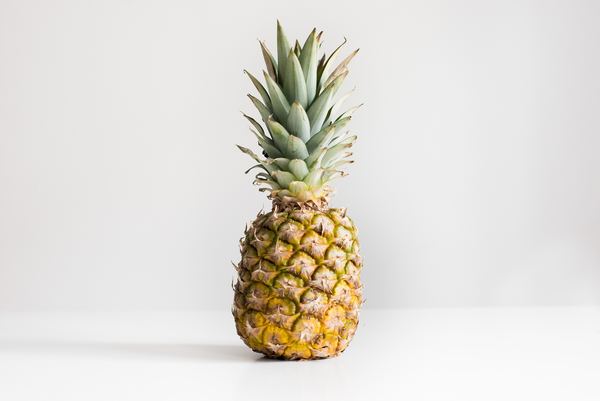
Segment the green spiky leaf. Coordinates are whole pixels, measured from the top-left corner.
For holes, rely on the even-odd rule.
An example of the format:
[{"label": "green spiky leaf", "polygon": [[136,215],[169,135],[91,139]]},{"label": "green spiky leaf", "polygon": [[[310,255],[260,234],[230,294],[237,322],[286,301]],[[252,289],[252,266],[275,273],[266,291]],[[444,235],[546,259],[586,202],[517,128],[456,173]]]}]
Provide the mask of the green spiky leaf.
[{"label": "green spiky leaf", "polygon": [[279,21],[277,21],[277,50],[278,72],[278,78],[280,78],[276,81],[280,84],[284,84],[284,78],[286,70],[287,61],[288,55],[290,51],[290,45],[288,40]]},{"label": "green spiky leaf", "polygon": [[275,171],[271,174],[276,180],[279,185],[284,188],[287,188],[291,182],[296,180],[296,178],[292,173],[285,171],[278,170],[280,171]]},{"label": "green spiky leaf", "polygon": [[303,181],[310,187],[313,188],[322,186],[321,185],[321,180],[323,173],[323,169],[318,168],[310,171],[310,173],[305,177]]},{"label": "green spiky leaf", "polygon": [[321,162],[323,166],[328,166],[328,163],[336,161],[343,157],[346,153],[348,149],[353,145],[350,144],[339,144],[328,149],[323,158]]},{"label": "green spiky leaf", "polygon": [[335,102],[328,112],[325,122],[325,124],[329,124],[333,121],[337,121],[339,116],[340,116],[340,110],[343,104],[349,97],[353,92],[354,90],[351,91],[343,95],[337,100]]},{"label": "green spiky leaf", "polygon": [[269,94],[271,99],[273,111],[275,115],[279,121],[286,121],[289,112],[290,106],[286,98],[278,84],[266,73],[264,74]]},{"label": "green spiky leaf", "polygon": [[288,140],[290,135],[284,127],[279,123],[271,118],[268,118],[267,125],[271,134],[276,147],[286,155],[286,151]]},{"label": "green spiky leaf", "polygon": [[299,59],[302,49],[297,39],[295,42],[294,48],[294,52]]},{"label": "green spiky leaf", "polygon": [[336,133],[346,125],[350,121],[351,117],[347,117],[340,120],[335,123],[325,127],[318,133],[311,137],[309,141],[306,143],[308,151],[311,152],[320,147],[328,145],[329,142]]},{"label": "green spiky leaf", "polygon": [[327,182],[328,182],[334,179],[340,177],[348,175],[342,171],[336,170],[326,170],[323,175],[322,181]]},{"label": "green spiky leaf", "polygon": [[267,120],[271,114],[271,111],[258,99],[252,95],[248,94],[248,96],[252,102],[259,112],[263,121],[266,123]]},{"label": "green spiky leaf", "polygon": [[314,29],[309,35],[304,44],[300,57],[300,62],[302,70],[303,71],[307,90],[307,100],[308,104],[312,103],[316,95],[317,85],[317,65],[318,61],[317,58],[318,44],[316,34],[316,29]]},{"label": "green spiky leaf", "polygon": [[344,40],[326,59],[324,55],[318,66],[317,71],[317,91],[325,86],[324,83],[328,75],[333,63],[340,51],[342,47],[346,44],[347,40],[345,37]]},{"label": "green spiky leaf", "polygon": [[278,157],[280,158],[276,158],[272,161],[281,169],[284,170],[288,170],[288,165],[289,167],[290,160],[286,158]]},{"label": "green spiky leaf", "polygon": [[289,162],[289,163],[288,167],[290,172],[300,180],[304,179],[308,174],[309,170],[306,164],[303,160],[299,159],[294,159]]},{"label": "green spiky leaf", "polygon": [[323,147],[311,152],[309,157],[304,160],[311,170],[320,166],[320,162],[326,153],[328,149],[325,147]]},{"label": "green spiky leaf", "polygon": [[307,148],[303,141],[296,136],[290,135],[287,139],[287,143],[286,148],[284,152],[285,156],[291,159],[306,159],[309,155]]},{"label": "green spiky leaf", "polygon": [[344,118],[352,116],[353,113],[361,107],[362,107],[363,104],[359,104],[359,105],[353,107],[349,109],[339,116],[336,121],[338,121]]},{"label": "green spiky leaf", "polygon": [[307,91],[303,73],[298,58],[295,53],[290,51],[287,63],[286,75],[284,87],[284,92],[288,100],[292,102],[297,101],[305,108],[307,105]]},{"label": "green spiky leaf", "polygon": [[287,127],[290,133],[298,137],[306,143],[310,138],[310,122],[307,114],[302,106],[299,102],[294,102],[291,106],[287,122]]},{"label": "green spiky leaf", "polygon": [[315,100],[307,112],[311,125],[311,135],[313,135],[320,131],[328,112],[333,97],[341,85],[345,77],[345,73],[335,79]]},{"label": "green spiky leaf", "polygon": [[256,154],[249,149],[239,145],[236,146],[244,153],[250,156],[251,157],[260,164],[270,173],[271,173],[277,170],[268,162],[268,161],[260,159]]},{"label": "green spiky leaf", "polygon": [[253,118],[249,116],[244,113],[242,113],[243,115],[252,125],[262,136],[266,137],[263,127]]},{"label": "green spiky leaf", "polygon": [[264,87],[253,75],[246,70],[244,70],[259,93],[263,101],[267,108],[271,108],[271,101],[266,89]]},{"label": "green spiky leaf", "polygon": [[324,86],[326,87],[334,80],[339,76],[343,74],[347,74],[348,70],[347,66],[357,53],[358,53],[359,49],[356,49],[356,50],[350,53],[332,72],[325,82]]},{"label": "green spiky leaf", "polygon": [[260,135],[255,131],[251,129],[257,138],[259,145],[267,154],[269,158],[276,158],[282,156],[282,152],[277,149],[274,145],[272,140]]},{"label": "green spiky leaf", "polygon": [[306,144],[308,151],[311,153],[316,149],[327,145],[332,138],[335,133],[335,127],[329,126],[324,128],[318,133],[312,137]]},{"label": "green spiky leaf", "polygon": [[267,70],[269,74],[272,78],[273,80],[277,81],[277,63],[275,59],[269,50],[264,43],[265,42],[260,41],[259,44],[260,42],[261,49],[266,66]]},{"label": "green spiky leaf", "polygon": [[288,185],[289,190],[293,196],[299,197],[301,200],[304,195],[309,190],[309,186],[305,183],[300,181],[293,181]]}]

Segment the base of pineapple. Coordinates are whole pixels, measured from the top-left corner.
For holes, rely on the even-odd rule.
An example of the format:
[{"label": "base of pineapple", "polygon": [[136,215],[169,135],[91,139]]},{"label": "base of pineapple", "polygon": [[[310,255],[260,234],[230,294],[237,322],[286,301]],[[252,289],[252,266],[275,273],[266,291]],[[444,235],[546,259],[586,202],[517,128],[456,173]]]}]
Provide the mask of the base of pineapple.
[{"label": "base of pineapple", "polygon": [[356,330],[358,323],[358,312],[362,302],[362,286],[360,282],[361,259],[358,253],[357,229],[344,209],[322,209],[318,207],[294,207],[281,209],[277,206],[271,212],[259,214],[240,241],[242,260],[237,266],[238,279],[234,287],[235,293],[233,311],[237,332],[245,343],[253,350],[270,358],[295,360],[300,359],[321,359],[337,356],[346,349]]},{"label": "base of pineapple", "polygon": [[[342,330],[326,334],[317,334],[311,339],[307,338],[306,340],[299,339],[302,332],[307,333],[311,330],[294,329],[289,331],[277,326],[267,326],[253,332],[241,331],[238,328],[238,333],[246,345],[255,352],[263,354],[266,358],[282,360],[313,360],[329,358],[337,356],[346,350],[356,330],[358,321],[354,321],[346,324]],[[298,325],[302,326],[304,320],[300,317]]]},{"label": "base of pineapple", "polygon": [[300,361],[305,360],[320,360],[332,358],[336,357],[342,354],[345,350],[341,350],[333,353],[329,353],[326,351],[321,351],[321,353],[313,354],[315,353],[310,353],[297,347],[292,347],[287,350],[281,355],[274,353],[266,351],[265,348],[260,349],[256,349],[251,347],[246,343],[251,349],[254,352],[261,354],[268,359],[282,361],[292,361],[296,360]]}]

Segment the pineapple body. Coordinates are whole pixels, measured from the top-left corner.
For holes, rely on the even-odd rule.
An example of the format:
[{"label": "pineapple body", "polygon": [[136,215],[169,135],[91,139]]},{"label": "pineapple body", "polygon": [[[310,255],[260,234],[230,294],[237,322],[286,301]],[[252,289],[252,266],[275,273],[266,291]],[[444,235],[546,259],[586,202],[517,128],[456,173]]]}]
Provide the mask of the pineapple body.
[{"label": "pineapple body", "polygon": [[353,336],[358,324],[358,314],[362,301],[362,287],[360,282],[361,260],[356,227],[343,209],[290,208],[279,210],[276,206],[273,211],[259,215],[247,230],[241,241],[241,260],[237,267],[238,275],[235,291],[233,311],[238,334],[251,349],[272,358],[291,359],[317,359],[336,356],[345,350]]}]

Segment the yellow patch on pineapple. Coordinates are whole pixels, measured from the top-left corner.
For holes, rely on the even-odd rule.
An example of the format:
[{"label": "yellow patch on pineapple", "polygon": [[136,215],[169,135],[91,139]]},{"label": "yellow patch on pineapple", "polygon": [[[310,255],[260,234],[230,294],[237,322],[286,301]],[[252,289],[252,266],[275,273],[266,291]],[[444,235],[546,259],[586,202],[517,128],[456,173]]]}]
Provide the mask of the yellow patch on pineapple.
[{"label": "yellow patch on pineapple", "polygon": [[272,243],[275,237],[275,233],[265,228],[258,229],[260,230],[250,232],[251,238],[250,243],[256,250],[259,256],[265,253],[266,251]]},{"label": "yellow patch on pineapple", "polygon": [[306,359],[311,357],[311,352],[308,346],[299,344],[293,344],[286,347],[284,353],[284,357],[290,359]]},{"label": "yellow patch on pineapple", "polygon": [[281,297],[277,297],[270,299],[267,305],[267,313],[266,318],[271,322],[281,327],[291,329],[292,326],[297,317],[296,314],[296,304],[289,299]]},{"label": "yellow patch on pineapple", "polygon": [[286,347],[290,340],[289,336],[286,330],[276,326],[268,325],[263,332],[263,346],[268,350],[277,356],[281,356]]},{"label": "yellow patch on pineapple", "polygon": [[304,283],[302,279],[292,274],[286,273],[281,273],[274,281],[273,287],[276,294],[280,297],[286,297],[294,301],[298,302],[302,293],[304,290]]},{"label": "yellow patch on pineapple", "polygon": [[297,251],[289,260],[288,265],[284,267],[285,270],[293,273],[301,278],[306,281],[310,280],[311,276],[318,266],[313,258],[306,253],[301,251]]},{"label": "yellow patch on pineapple", "polygon": [[313,317],[307,316],[299,318],[295,323],[293,327],[292,336],[298,341],[304,343],[310,343],[319,335],[321,328],[321,324],[318,319]]},{"label": "yellow patch on pineapple", "polygon": [[303,236],[305,232],[304,226],[300,223],[293,220],[289,220],[281,225],[278,230],[278,233],[281,239],[291,244],[298,245]]},{"label": "yellow patch on pineapple", "polygon": [[337,353],[338,341],[337,335],[332,334],[328,333],[320,336],[312,343],[313,355],[316,357],[326,357],[334,355]]},{"label": "yellow patch on pineapple", "polygon": [[324,258],[326,250],[329,246],[327,239],[321,236],[314,231],[310,231],[304,235],[301,241],[301,249],[315,259],[320,260]]},{"label": "yellow patch on pineapple", "polygon": [[343,327],[346,322],[346,311],[343,307],[339,305],[335,305],[328,309],[329,310],[325,313],[324,320],[324,324],[328,331],[338,331],[342,327]]},{"label": "yellow patch on pineapple", "polygon": [[261,282],[265,284],[270,285],[272,281],[278,274],[277,265],[265,259],[261,259],[254,270],[251,272],[251,276],[252,280]]},{"label": "yellow patch on pineapple", "polygon": [[301,307],[302,311],[319,317],[326,311],[328,304],[328,299],[327,295],[320,291],[316,289],[310,288],[302,295],[301,300]]}]

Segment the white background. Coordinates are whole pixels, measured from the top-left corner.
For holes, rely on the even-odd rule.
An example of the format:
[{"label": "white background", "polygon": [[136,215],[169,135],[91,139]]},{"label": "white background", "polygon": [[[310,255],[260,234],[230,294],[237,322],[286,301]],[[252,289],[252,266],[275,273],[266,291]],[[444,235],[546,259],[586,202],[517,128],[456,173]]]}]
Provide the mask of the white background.
[{"label": "white background", "polygon": [[360,228],[365,264],[366,308],[453,306],[599,305],[600,301],[600,8],[597,1],[363,1],[242,2],[156,1],[0,1],[0,309],[162,308],[225,309],[231,304],[232,262],[238,259],[237,241],[245,225],[267,202],[242,172],[252,163],[233,146],[254,143],[239,110],[253,110],[244,95],[252,88],[241,70],[261,71],[261,56],[256,38],[264,38],[274,49],[275,19],[280,17],[290,37],[305,37],[313,26],[325,30],[325,47],[329,52],[347,35],[347,51],[360,46],[347,86],[356,88],[354,103],[366,102],[352,123],[359,137],[350,176],[339,183],[333,206],[346,206]]}]

